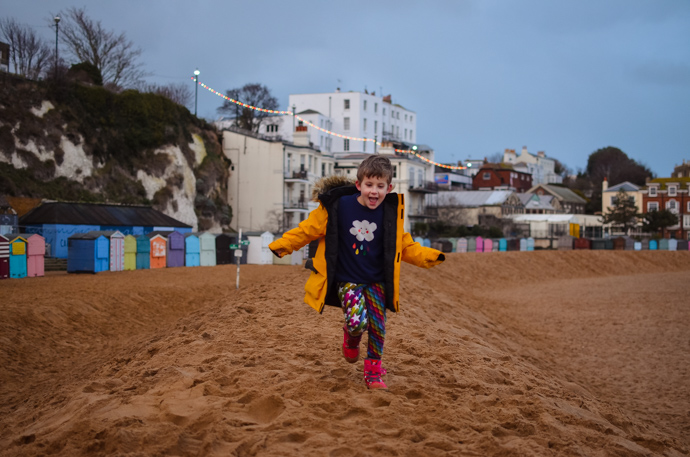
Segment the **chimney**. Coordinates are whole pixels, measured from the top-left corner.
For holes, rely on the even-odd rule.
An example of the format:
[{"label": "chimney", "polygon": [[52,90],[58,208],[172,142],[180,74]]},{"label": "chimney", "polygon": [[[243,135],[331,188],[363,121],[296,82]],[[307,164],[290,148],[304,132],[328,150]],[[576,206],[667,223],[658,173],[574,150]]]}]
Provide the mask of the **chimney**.
[{"label": "chimney", "polygon": [[383,102],[392,103],[392,95],[387,95],[383,97]]},{"label": "chimney", "polygon": [[378,154],[385,154],[394,155],[395,153],[395,149],[392,142],[383,141],[377,151]]},{"label": "chimney", "polygon": [[606,177],[605,176],[602,182],[602,191],[606,191],[608,188],[608,181]]},{"label": "chimney", "polygon": [[293,136],[293,144],[300,146],[310,146],[309,134],[308,129],[306,125],[298,125],[295,129]]},{"label": "chimney", "polygon": [[541,158],[545,157],[545,152],[543,151],[538,151],[537,155],[540,157],[543,157]]}]

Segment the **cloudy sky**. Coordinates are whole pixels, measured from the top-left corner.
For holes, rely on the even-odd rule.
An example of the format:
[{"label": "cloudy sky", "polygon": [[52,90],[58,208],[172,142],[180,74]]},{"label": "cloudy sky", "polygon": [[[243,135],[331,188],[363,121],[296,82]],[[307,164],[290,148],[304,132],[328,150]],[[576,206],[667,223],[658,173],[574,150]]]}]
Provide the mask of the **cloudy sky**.
[{"label": "cloudy sky", "polygon": [[[113,31],[124,32],[142,51],[142,61],[152,83],[189,82],[195,67],[201,71],[200,80],[220,91],[256,82],[266,85],[278,99],[281,109],[287,109],[288,94],[348,90],[392,94],[393,101],[417,113],[418,142],[433,146],[438,161],[446,162],[491,156],[507,148],[519,150],[525,145],[530,152],[544,151],[573,170],[584,169],[589,155],[601,147],[616,146],[661,177],[670,175],[674,166],[690,158],[690,0],[467,0],[443,1],[381,0],[349,2],[257,0],[240,2],[231,0],[104,0],[97,2],[54,0],[0,0],[0,14],[30,25],[54,44],[55,30],[47,25],[54,13],[72,6],[87,8],[88,15]],[[222,99],[200,89],[198,101],[199,115],[214,120]]]}]

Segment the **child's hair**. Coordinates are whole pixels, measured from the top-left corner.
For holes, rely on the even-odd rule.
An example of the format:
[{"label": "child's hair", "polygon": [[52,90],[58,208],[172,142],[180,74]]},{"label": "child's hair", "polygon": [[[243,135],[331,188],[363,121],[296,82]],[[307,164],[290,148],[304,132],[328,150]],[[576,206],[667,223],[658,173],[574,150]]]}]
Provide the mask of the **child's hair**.
[{"label": "child's hair", "polygon": [[357,180],[361,182],[367,177],[373,177],[386,179],[389,184],[391,183],[393,175],[393,167],[389,159],[383,155],[373,154],[360,163],[357,172]]}]

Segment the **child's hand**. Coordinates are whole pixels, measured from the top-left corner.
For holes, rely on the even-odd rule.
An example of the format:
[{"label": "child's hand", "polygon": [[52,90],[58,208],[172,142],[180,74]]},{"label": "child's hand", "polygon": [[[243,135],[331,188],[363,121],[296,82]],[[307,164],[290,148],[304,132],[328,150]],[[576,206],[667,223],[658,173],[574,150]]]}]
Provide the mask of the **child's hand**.
[{"label": "child's hand", "polygon": [[279,258],[281,258],[288,254],[288,251],[282,248],[277,248],[279,249],[272,250],[273,254]]}]

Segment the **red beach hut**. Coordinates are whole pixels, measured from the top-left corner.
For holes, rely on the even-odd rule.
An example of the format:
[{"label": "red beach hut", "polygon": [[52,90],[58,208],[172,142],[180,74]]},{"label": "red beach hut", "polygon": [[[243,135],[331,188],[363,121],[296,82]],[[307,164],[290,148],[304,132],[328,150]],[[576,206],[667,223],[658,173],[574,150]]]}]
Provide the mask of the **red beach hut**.
[{"label": "red beach hut", "polygon": [[0,279],[5,279],[9,277],[9,240],[4,236],[0,235]]}]

